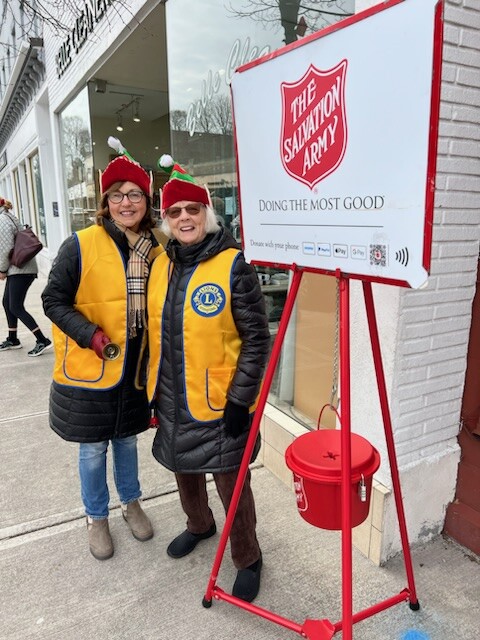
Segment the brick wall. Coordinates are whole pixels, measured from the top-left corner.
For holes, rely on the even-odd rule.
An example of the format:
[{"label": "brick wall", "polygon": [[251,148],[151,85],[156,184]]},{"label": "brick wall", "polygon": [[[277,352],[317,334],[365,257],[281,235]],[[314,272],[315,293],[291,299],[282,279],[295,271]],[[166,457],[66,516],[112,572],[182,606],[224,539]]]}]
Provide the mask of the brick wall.
[{"label": "brick wall", "polygon": [[395,396],[395,429],[400,466],[437,454],[456,441],[465,371],[467,346],[471,317],[471,306],[475,288],[480,229],[480,6],[476,0],[448,0],[445,5],[444,40],[439,137],[431,275],[425,290],[404,291],[400,298],[400,310],[394,380]]},{"label": "brick wall", "polygon": [[[479,250],[480,223],[480,4],[477,0],[446,0],[444,15],[444,43],[431,274],[425,289],[413,290],[374,284],[374,294],[401,484],[410,542],[425,541],[442,531],[447,507],[454,497],[460,456],[458,438],[461,404],[465,375],[467,350]],[[375,478],[391,489],[391,479],[370,351],[364,347],[367,331],[362,293],[354,286],[352,318],[352,429],[370,439],[380,449],[382,464]],[[381,562],[402,549],[392,494],[385,499]],[[376,0],[356,0],[356,12],[376,4]]]}]

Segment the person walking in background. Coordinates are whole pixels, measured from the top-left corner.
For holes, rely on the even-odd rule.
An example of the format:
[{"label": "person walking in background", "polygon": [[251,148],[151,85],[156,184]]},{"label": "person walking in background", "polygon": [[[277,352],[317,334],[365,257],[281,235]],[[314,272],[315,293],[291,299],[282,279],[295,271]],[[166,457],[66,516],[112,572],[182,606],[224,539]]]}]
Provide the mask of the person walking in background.
[{"label": "person walking in background", "polygon": [[[138,472],[137,435],[148,428],[150,415],[145,388],[139,385],[136,375],[145,325],[145,289],[151,261],[162,249],[151,232],[155,224],[151,207],[151,176],[122,149],[124,154],[111,161],[100,176],[101,202],[96,214],[96,224],[75,233],[64,241],[52,266],[47,285],[42,294],[45,314],[53,321],[55,361],[50,400],[50,426],[65,440],[79,442],[79,470],[82,498],[85,509],[90,552],[97,560],[106,560],[114,554],[114,547],[108,524],[109,496],[106,471],[107,449],[112,444],[114,481],[120,498],[123,516],[137,540],[146,541],[153,537],[153,528],[140,503],[141,491]],[[108,360],[104,347],[110,343],[118,344],[119,358]]]},{"label": "person walking in background", "polygon": [[[254,268],[246,262],[238,244],[216,218],[207,189],[195,183],[187,173],[168,156],[161,156],[160,165],[171,175],[162,192],[161,213],[163,220],[161,229],[170,239],[165,252],[154,261],[148,287],[149,358],[148,393],[153,402],[159,425],[153,444],[153,455],[163,465],[175,473],[182,507],[187,517],[187,528],[170,543],[166,552],[173,558],[181,558],[193,551],[198,543],[216,534],[215,520],[208,504],[205,473],[212,473],[225,510],[229,507],[236,482],[268,356],[270,339],[264,301]],[[255,505],[248,472],[230,533],[231,555],[238,572],[232,594],[250,603],[259,592],[262,557],[256,534]],[[260,443],[258,438],[253,458],[257,455]]]},{"label": "person walking in background", "polygon": [[23,346],[18,338],[17,332],[19,320],[32,332],[36,340],[35,346],[28,352],[28,356],[33,357],[39,356],[52,347],[52,342],[43,333],[34,318],[26,310],[24,305],[27,292],[37,276],[38,270],[35,258],[29,261],[20,268],[10,264],[9,257],[14,246],[16,233],[20,227],[20,223],[12,213],[12,202],[0,197],[0,280],[6,281],[3,297],[3,306],[5,311],[8,327],[8,336],[0,345],[0,351],[19,349]]}]

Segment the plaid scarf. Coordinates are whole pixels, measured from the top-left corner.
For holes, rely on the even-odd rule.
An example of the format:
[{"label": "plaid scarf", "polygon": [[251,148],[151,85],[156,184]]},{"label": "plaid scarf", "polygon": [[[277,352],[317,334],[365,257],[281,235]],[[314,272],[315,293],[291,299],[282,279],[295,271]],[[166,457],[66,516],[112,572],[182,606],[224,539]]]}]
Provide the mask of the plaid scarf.
[{"label": "plaid scarf", "polygon": [[126,275],[127,283],[127,321],[129,338],[137,336],[137,328],[141,328],[145,326],[146,322],[146,282],[149,274],[150,266],[149,254],[152,248],[152,242],[145,231],[142,231],[138,234],[120,224],[115,223],[118,228],[123,231],[127,239],[129,248],[129,259],[127,265]]}]

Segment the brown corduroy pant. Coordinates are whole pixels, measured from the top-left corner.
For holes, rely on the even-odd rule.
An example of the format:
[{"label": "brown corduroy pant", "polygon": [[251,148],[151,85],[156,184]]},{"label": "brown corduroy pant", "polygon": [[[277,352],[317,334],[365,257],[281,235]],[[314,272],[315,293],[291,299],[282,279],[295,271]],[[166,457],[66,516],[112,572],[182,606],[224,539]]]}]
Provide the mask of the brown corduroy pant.
[{"label": "brown corduroy pant", "polygon": [[[250,484],[251,473],[249,469],[247,474],[230,533],[230,542],[232,559],[237,570],[243,569],[257,561],[260,557],[260,549],[256,535],[256,516],[254,499]],[[214,524],[213,512],[209,509],[205,474],[175,474],[182,506],[187,518],[187,530],[194,534],[204,533]],[[230,504],[238,474],[238,470],[228,473],[214,473],[213,476],[217,490],[226,513]]]}]

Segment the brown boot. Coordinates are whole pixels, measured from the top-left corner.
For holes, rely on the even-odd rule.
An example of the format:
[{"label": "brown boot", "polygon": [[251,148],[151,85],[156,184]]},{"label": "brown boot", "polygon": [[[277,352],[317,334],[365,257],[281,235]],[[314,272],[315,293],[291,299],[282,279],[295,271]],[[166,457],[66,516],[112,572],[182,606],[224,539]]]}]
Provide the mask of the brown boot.
[{"label": "brown boot", "polygon": [[122,506],[122,511],[123,517],[129,526],[135,538],[140,541],[147,541],[153,537],[153,529],[150,521],[141,506],[139,500],[137,500]]},{"label": "brown boot", "polygon": [[98,560],[105,560],[110,558],[113,556],[114,552],[113,542],[109,531],[108,518],[98,519],[93,519],[87,515],[87,527],[90,553]]}]

